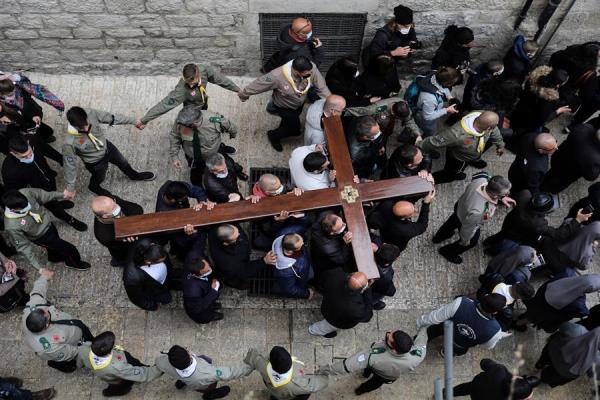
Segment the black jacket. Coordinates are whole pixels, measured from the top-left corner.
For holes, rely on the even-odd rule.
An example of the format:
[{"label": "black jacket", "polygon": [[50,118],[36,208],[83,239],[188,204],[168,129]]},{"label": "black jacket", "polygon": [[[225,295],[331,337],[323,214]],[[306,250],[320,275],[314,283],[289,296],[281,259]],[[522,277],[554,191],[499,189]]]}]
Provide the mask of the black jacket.
[{"label": "black jacket", "polygon": [[318,66],[323,62],[325,56],[324,53],[324,45],[323,45],[316,49],[312,44],[312,39],[301,43],[297,42],[290,36],[289,32],[291,28],[291,23],[282,28],[277,39],[277,45],[278,51],[274,53],[271,57],[265,64],[263,68],[265,73],[274,69],[299,56],[304,56],[306,57]]},{"label": "black jacket", "polygon": [[373,300],[374,301],[378,300],[386,296],[390,297],[394,296],[396,292],[396,288],[394,284],[394,271],[393,266],[382,267],[378,265],[378,269],[380,277],[373,282],[370,287],[371,287]]},{"label": "black jacket", "polygon": [[2,178],[6,189],[20,189],[29,187],[42,189],[46,191],[56,191],[56,182],[55,178],[57,174],[48,164],[46,159],[47,155],[45,149],[49,146],[33,135],[28,135],[28,139],[34,154],[34,160],[31,164],[22,163],[14,156],[10,154],[7,155],[2,165]]},{"label": "black jacket", "polygon": [[230,157],[224,157],[228,172],[227,178],[218,178],[206,168],[203,174],[202,182],[207,195],[210,200],[219,203],[225,203],[229,201],[228,197],[230,193],[236,193],[243,197],[239,191],[237,179],[237,175],[235,163]]},{"label": "black jacket", "polygon": [[[419,46],[415,30],[412,27],[409,32],[405,35],[398,31],[392,32],[387,25],[377,30],[369,46],[369,50],[368,55],[370,60],[382,54],[390,55],[390,52],[398,47],[406,47],[411,44]],[[394,57],[398,62],[409,57],[407,57]]]},{"label": "black jacket", "polygon": [[[115,235],[114,220],[108,221],[101,221],[98,217],[94,217],[94,234],[99,243],[106,247],[109,251],[112,257],[117,261],[122,261],[124,265],[125,263],[133,245],[134,244],[115,239]],[[126,217],[143,214],[143,208],[139,205],[135,203],[127,201],[113,195],[113,198],[117,204],[121,207],[122,215]]]},{"label": "black jacket", "polygon": [[399,218],[394,215],[392,210],[396,200],[388,200],[379,204],[376,210],[368,218],[369,228],[380,229],[381,238],[383,242],[393,244],[399,247],[400,251],[404,251],[411,239],[424,233],[427,229],[429,216],[430,204],[422,203],[419,216],[416,222],[409,220]]},{"label": "black jacket", "polygon": [[400,147],[395,149],[388,160],[385,168],[382,173],[382,179],[388,179],[402,177],[416,176],[420,171],[425,170],[431,173],[432,163],[431,157],[427,153],[422,152],[423,159],[417,168],[410,169],[401,163],[400,156]]},{"label": "black jacket", "polygon": [[383,155],[379,155],[379,150],[383,147],[385,147],[385,143],[383,135],[373,141],[358,141],[353,125],[349,128],[348,142],[349,150],[354,172],[360,178],[367,179],[372,175],[375,164],[378,164],[378,167],[383,168],[385,165],[385,152]]},{"label": "black jacket", "polygon": [[506,367],[490,359],[481,359],[480,366],[483,372],[476,375],[471,382],[470,391],[471,400],[506,400],[510,392],[510,383],[512,379],[512,375]]},{"label": "black jacket", "polygon": [[385,70],[380,69],[375,62],[371,62],[369,66],[365,69],[364,73],[359,76],[359,91],[361,95],[366,98],[375,97],[380,97],[384,99],[389,98],[392,93],[399,93],[401,88],[400,82],[398,78],[398,74],[395,65]]},{"label": "black jacket", "polygon": [[170,262],[166,261],[167,269],[167,278],[163,284],[161,284],[132,262],[124,269],[123,276],[123,280],[126,292],[130,301],[137,306],[145,310],[152,311],[157,310],[159,303],[163,303],[166,301],[158,301],[163,299],[170,298],[169,284],[172,273]]},{"label": "black jacket", "polygon": [[592,125],[586,124],[581,124],[572,129],[566,140],[560,145],[558,149],[551,157],[551,168],[560,171],[568,171],[568,175],[582,177],[588,181],[593,181],[597,179],[600,174],[600,142],[596,137],[596,130]]},{"label": "black jacket", "polygon": [[511,165],[508,172],[508,178],[512,185],[511,192],[516,193],[526,189],[533,194],[540,192],[540,186],[549,167],[549,163],[550,155],[539,153],[534,144],[537,133],[530,133],[522,138],[519,149],[516,154],[516,158]]},{"label": "black jacket", "polygon": [[501,76],[504,79],[511,79],[522,83],[526,78],[530,71],[532,66],[532,62],[527,56],[523,48],[524,37],[520,35],[515,38],[515,39],[510,49],[503,58],[504,70]]},{"label": "black jacket", "polygon": [[316,222],[311,229],[310,249],[312,262],[316,280],[322,282],[321,274],[325,271],[337,268],[341,268],[347,271],[351,271],[355,269],[355,263],[351,244],[346,244],[343,239],[343,235],[330,235],[322,231],[319,221]]},{"label": "black jacket", "polygon": [[432,62],[432,69],[436,70],[442,67],[452,67],[461,70],[468,68],[470,64],[470,49],[458,45],[452,35],[446,35],[434,56]]},{"label": "black jacket", "polygon": [[372,293],[370,288],[363,292],[350,290],[347,285],[348,276],[340,267],[323,272],[323,279],[324,285],[321,309],[322,314],[329,323],[339,329],[350,329],[362,322],[369,322],[373,315],[372,302]]},{"label": "black jacket", "polygon": [[357,69],[344,67],[344,59],[340,59],[333,64],[328,70],[325,78],[327,87],[330,89],[331,93],[342,96],[346,101],[346,108],[357,107],[363,107],[371,104],[368,98],[362,97],[359,79],[355,77]]},{"label": "black jacket", "polygon": [[589,42],[582,44],[577,44],[569,46],[565,50],[560,50],[552,54],[548,63],[554,68],[564,69],[569,75],[569,81],[571,84],[577,81],[586,71],[596,69],[597,60],[593,55],[587,54],[586,56],[586,46],[597,44],[600,45],[600,42]]},{"label": "black jacket", "polygon": [[192,274],[188,274],[183,281],[182,285],[184,308],[189,317],[196,322],[201,324],[210,322],[213,318],[214,314],[214,304],[219,296],[219,292],[211,288],[211,274],[207,277],[203,278],[198,277]]},{"label": "black jacket", "polygon": [[248,238],[245,232],[238,226],[240,231],[240,235],[236,243],[227,246],[217,239],[217,227],[209,230],[208,237],[209,251],[214,267],[214,276],[228,286],[241,290],[247,289],[248,281],[255,277],[267,266],[261,258],[254,260],[250,260],[251,248]]},{"label": "black jacket", "polygon": [[590,205],[594,208],[594,212],[589,220],[583,223],[585,225],[595,221],[600,221],[600,182],[598,182],[593,184],[588,187],[588,196],[583,198],[579,200],[570,208],[567,218],[575,218],[579,209],[582,209],[589,205]]}]

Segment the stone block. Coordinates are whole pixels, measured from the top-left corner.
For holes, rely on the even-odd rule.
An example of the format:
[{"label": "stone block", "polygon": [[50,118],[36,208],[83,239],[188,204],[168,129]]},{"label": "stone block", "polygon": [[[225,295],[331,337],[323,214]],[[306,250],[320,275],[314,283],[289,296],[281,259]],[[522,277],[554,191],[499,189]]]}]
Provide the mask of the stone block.
[{"label": "stone block", "polygon": [[156,58],[159,60],[169,61],[176,62],[184,62],[189,60],[193,57],[189,51],[181,49],[161,49],[156,51]]},{"label": "stone block", "polygon": [[[53,28],[57,27],[74,28],[80,26],[81,24],[80,16],[76,14],[48,14],[40,16],[41,17],[46,28]],[[86,26],[84,29],[88,27]]]},{"label": "stone block", "polygon": [[181,11],[185,8],[182,0],[146,0],[146,6],[149,12],[176,12]]},{"label": "stone block", "polygon": [[27,62],[41,63],[50,62],[54,62],[62,60],[62,58],[58,50],[35,50],[25,50],[23,53],[24,57],[29,61]]},{"label": "stone block", "polygon": [[119,45],[119,40],[115,38],[109,37],[105,39],[105,41],[106,47],[111,48],[117,48]]},{"label": "stone block", "polygon": [[33,48],[38,49],[48,49],[57,48],[60,46],[59,41],[58,39],[34,39],[29,41],[29,45]]},{"label": "stone block", "polygon": [[60,0],[61,5],[64,11],[70,13],[100,13],[105,11],[104,2],[101,0]]},{"label": "stone block", "polygon": [[222,36],[215,38],[213,44],[218,47],[228,47],[234,45],[234,42],[230,38]]},{"label": "stone block", "polygon": [[73,36],[72,31],[69,29],[58,28],[60,29],[40,29],[39,32],[40,37],[51,38],[72,38]]},{"label": "stone block", "polygon": [[105,0],[106,8],[110,13],[119,14],[130,14],[141,13],[145,11],[145,0]]},{"label": "stone block", "polygon": [[187,28],[165,28],[163,29],[162,30],[162,36],[166,37],[175,38],[188,38],[189,34],[189,29]]},{"label": "stone block", "polygon": [[203,48],[207,47],[211,45],[212,40],[208,38],[193,38],[189,39],[174,39],[175,47],[181,47],[195,49]]},{"label": "stone block", "polygon": [[58,0],[20,0],[19,3],[23,12],[44,13],[58,13],[62,11],[60,6]]},{"label": "stone block", "polygon": [[169,15],[165,16],[167,23],[170,27],[200,27],[209,25],[208,16],[204,14],[193,14],[191,15]]},{"label": "stone block", "polygon": [[227,14],[232,13],[230,14],[241,13],[247,13],[249,10],[249,0],[229,0],[227,3],[223,4],[219,2],[215,10],[219,14]]},{"label": "stone block", "polygon": [[0,50],[22,50],[28,47],[28,43],[26,41],[22,40],[1,40],[0,43]]},{"label": "stone block", "polygon": [[83,27],[85,28],[79,28],[73,29],[73,35],[75,38],[84,39],[89,39],[98,38],[102,37],[103,32],[99,29],[91,28]]},{"label": "stone block", "polygon": [[[210,12],[214,11],[215,7],[215,0],[185,0],[185,5],[187,10],[192,11]],[[229,6],[229,2],[227,2],[226,8],[230,7]]]},{"label": "stone block", "polygon": [[127,25],[128,19],[126,16],[118,15],[99,14],[97,15],[83,15],[83,21],[85,25],[95,28],[120,28]]},{"label": "stone block", "polygon": [[214,47],[206,47],[198,50],[193,50],[194,55],[197,57],[203,57],[203,59],[215,60],[222,59],[230,58],[234,55],[231,48]]},{"label": "stone block", "polygon": [[38,34],[35,30],[23,29],[9,29],[4,32],[7,38],[12,39],[33,39],[38,38]]},{"label": "stone block", "polygon": [[127,39],[119,39],[118,42],[118,46],[121,48],[138,48],[143,46],[141,39],[135,38],[129,38]]},{"label": "stone block", "polygon": [[160,27],[165,25],[166,23],[164,19],[161,15],[157,14],[142,14],[138,15],[129,16],[129,26],[132,27],[146,28],[155,27]]},{"label": "stone block", "polygon": [[227,26],[231,26],[235,24],[235,21],[233,16],[229,14],[225,15],[210,15],[209,18],[208,17],[211,26],[220,26],[218,27]]},{"label": "stone block", "polygon": [[192,28],[190,34],[190,36],[195,37],[211,37],[218,36],[220,32],[220,29],[211,27],[205,27],[201,28]]},{"label": "stone block", "polygon": [[[20,63],[26,62],[24,61],[28,60],[25,56],[21,51],[12,50],[10,51],[3,51],[2,54],[3,63],[9,63],[7,64],[13,63],[13,65],[17,66],[17,65],[22,68],[25,67]],[[9,69],[15,69],[13,68],[6,68]]]},{"label": "stone block", "polygon": [[105,33],[109,36],[115,37],[118,38],[126,38],[139,37],[144,36],[145,32],[141,29],[135,28],[121,28],[119,29],[109,29],[105,30]]},{"label": "stone block", "polygon": [[141,39],[141,40],[144,46],[152,48],[169,48],[173,47],[174,43],[173,44],[173,39],[167,38],[151,38],[145,37]]},{"label": "stone block", "polygon": [[380,7],[379,0],[346,0],[342,3],[335,1],[322,1],[316,2],[312,0],[296,0],[292,3],[288,2],[275,2],[271,0],[248,0],[249,4],[249,11],[256,13],[264,12],[279,13],[304,13],[308,11],[315,13],[328,12],[338,13],[344,10],[352,10],[350,12],[365,12],[368,10],[376,10]]},{"label": "stone block", "polygon": [[105,62],[114,60],[114,54],[113,50],[109,49],[99,49],[97,50],[84,50],[82,55],[84,60],[88,61],[99,62]]},{"label": "stone block", "polygon": [[43,27],[43,20],[41,15],[37,14],[30,14],[26,15],[19,15],[17,19],[18,19],[18,24],[13,26],[14,17],[9,15],[5,15],[0,22],[0,28],[8,28],[17,26],[20,28],[39,28]]},{"label": "stone block", "polygon": [[100,39],[65,39],[61,41],[61,45],[67,48],[95,49],[99,49],[105,47],[105,42]]}]

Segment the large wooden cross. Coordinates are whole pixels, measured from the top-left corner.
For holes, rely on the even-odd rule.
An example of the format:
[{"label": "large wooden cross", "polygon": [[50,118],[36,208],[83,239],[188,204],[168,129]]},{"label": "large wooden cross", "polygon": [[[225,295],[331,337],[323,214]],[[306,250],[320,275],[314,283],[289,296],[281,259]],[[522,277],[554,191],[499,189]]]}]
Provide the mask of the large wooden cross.
[{"label": "large wooden cross", "polygon": [[336,187],[305,192],[300,196],[296,196],[292,193],[271,197],[262,198],[258,203],[254,204],[247,200],[216,205],[212,211],[185,209],[120,218],[116,220],[115,227],[116,238],[121,239],[128,237],[167,232],[181,231],[185,225],[190,224],[197,227],[237,221],[244,221],[277,215],[283,210],[290,212],[298,212],[338,206],[342,207],[349,232],[353,233],[352,246],[357,268],[371,278],[377,278],[379,274],[374,259],[369,232],[365,219],[362,203],[396,197],[426,193],[432,190],[432,184],[419,177],[398,178],[357,184],[353,182],[354,173],[340,117],[336,116],[324,119],[324,126],[327,139],[327,147],[331,162],[336,171]]}]

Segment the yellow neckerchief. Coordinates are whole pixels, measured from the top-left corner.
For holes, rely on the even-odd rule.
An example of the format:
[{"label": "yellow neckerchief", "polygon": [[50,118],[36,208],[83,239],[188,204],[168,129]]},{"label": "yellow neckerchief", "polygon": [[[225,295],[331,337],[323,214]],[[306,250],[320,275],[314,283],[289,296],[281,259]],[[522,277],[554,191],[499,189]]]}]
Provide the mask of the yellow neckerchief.
[{"label": "yellow neckerchief", "polygon": [[106,368],[111,363],[113,355],[111,351],[111,354],[99,365],[97,365],[94,359],[95,354],[90,350],[89,355],[89,359],[91,366],[94,371],[97,371]]},{"label": "yellow neckerchief", "polygon": [[[290,370],[284,374],[280,374],[274,371],[271,366],[270,361],[267,365],[267,373],[270,381],[273,387],[276,388],[286,385],[292,380],[293,374],[293,364]],[[274,381],[273,374],[282,375],[285,377],[280,381]],[[303,366],[304,364],[303,362],[299,361],[296,357],[292,357],[292,362],[295,362]]]},{"label": "yellow neckerchief", "polygon": [[[197,86],[202,98],[202,102],[205,103],[206,103],[206,99],[207,95],[205,87],[201,85],[202,81],[201,77],[200,75],[199,80]],[[184,77],[182,76],[181,80],[182,79],[185,85],[189,87]],[[190,88],[192,89],[192,90],[196,88],[194,87]]]},{"label": "yellow neckerchief", "polygon": [[291,67],[293,60],[281,66],[282,72],[284,77],[290,84],[295,92],[296,93],[301,96],[306,95],[311,86],[311,79],[312,77],[307,78],[307,84],[306,88],[302,91],[300,91],[297,87],[295,82],[291,74]]},{"label": "yellow neckerchief", "polygon": [[16,213],[6,208],[5,211],[5,216],[10,219],[17,219],[22,218],[30,215],[37,224],[41,224],[43,220],[42,219],[41,215],[37,213],[35,213],[30,210],[24,213]]},{"label": "yellow neckerchief", "polygon": [[[93,143],[96,150],[101,150],[104,146],[104,145],[96,136],[91,133],[86,133],[86,134],[92,143]],[[69,124],[68,127],[68,133],[74,136],[82,136],[83,134],[81,133],[75,128]]]},{"label": "yellow neckerchief", "polygon": [[478,139],[477,150],[478,153],[482,153],[485,147],[485,143],[484,136],[488,131],[481,132],[477,132],[475,129],[471,130],[466,123],[466,119],[476,114],[480,115],[482,113],[473,112],[461,119],[461,126],[465,132],[469,135],[476,137]]}]

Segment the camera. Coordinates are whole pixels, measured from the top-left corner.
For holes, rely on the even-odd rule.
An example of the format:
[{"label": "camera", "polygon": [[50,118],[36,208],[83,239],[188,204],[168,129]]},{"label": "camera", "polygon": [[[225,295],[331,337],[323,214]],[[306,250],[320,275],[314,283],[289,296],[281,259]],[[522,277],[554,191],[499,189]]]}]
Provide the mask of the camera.
[{"label": "camera", "polygon": [[409,43],[409,47],[413,50],[417,50],[422,48],[422,42],[418,41],[412,41]]}]

